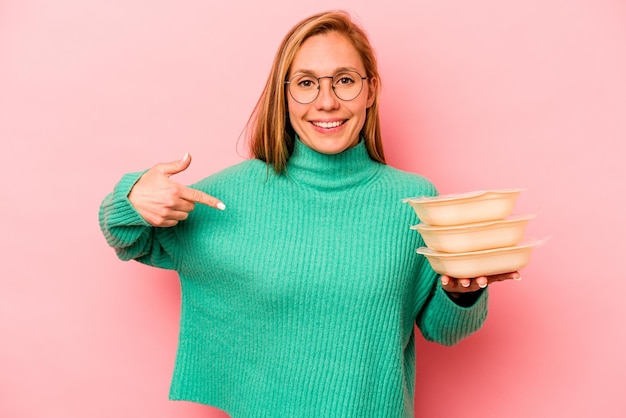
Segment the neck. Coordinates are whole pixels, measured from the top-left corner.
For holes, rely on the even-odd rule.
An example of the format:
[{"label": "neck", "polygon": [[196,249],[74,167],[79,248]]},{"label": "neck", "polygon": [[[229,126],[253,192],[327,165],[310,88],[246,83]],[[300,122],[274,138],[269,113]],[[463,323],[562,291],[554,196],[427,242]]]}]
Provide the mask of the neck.
[{"label": "neck", "polygon": [[294,151],[287,164],[287,176],[299,184],[324,192],[346,190],[366,184],[377,172],[380,164],[370,159],[363,139],[357,145],[337,154],[326,154],[320,153],[308,147],[296,137]]}]

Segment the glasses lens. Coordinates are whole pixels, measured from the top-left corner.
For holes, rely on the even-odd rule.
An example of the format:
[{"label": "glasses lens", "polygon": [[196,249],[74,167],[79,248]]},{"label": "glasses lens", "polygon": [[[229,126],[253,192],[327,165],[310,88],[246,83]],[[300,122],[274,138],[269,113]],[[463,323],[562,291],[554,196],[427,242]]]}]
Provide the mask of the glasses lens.
[{"label": "glasses lens", "polygon": [[345,101],[349,101],[355,99],[360,94],[363,85],[363,81],[359,73],[349,71],[344,72],[340,72],[333,77],[333,89],[338,98]]},{"label": "glasses lens", "polygon": [[[330,79],[332,77],[324,77],[318,78],[311,75],[304,74],[300,74],[293,77],[289,80],[288,87],[289,92],[293,99],[302,104],[307,104],[312,102],[317,98],[320,88],[320,79],[326,78]],[[361,93],[363,86],[363,79],[359,73],[352,71],[345,71],[336,74],[332,78],[332,89],[337,97],[344,101],[350,101],[355,99]]]},{"label": "glasses lens", "polygon": [[318,79],[310,75],[300,74],[302,75],[297,75],[291,78],[288,86],[289,92],[293,98],[293,99],[302,104],[312,103],[317,97],[319,90],[319,83]]}]

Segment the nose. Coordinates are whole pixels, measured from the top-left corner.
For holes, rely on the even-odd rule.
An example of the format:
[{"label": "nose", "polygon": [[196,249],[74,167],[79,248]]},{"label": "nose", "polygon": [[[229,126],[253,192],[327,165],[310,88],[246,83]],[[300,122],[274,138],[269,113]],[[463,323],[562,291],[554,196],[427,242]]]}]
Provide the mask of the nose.
[{"label": "nose", "polygon": [[[339,105],[339,100],[333,90],[332,85],[332,77],[328,76],[329,77],[320,77],[319,82],[319,91],[318,96],[315,101],[315,105],[317,109],[322,110],[329,110],[336,109]],[[324,83],[325,79],[329,82]]]}]

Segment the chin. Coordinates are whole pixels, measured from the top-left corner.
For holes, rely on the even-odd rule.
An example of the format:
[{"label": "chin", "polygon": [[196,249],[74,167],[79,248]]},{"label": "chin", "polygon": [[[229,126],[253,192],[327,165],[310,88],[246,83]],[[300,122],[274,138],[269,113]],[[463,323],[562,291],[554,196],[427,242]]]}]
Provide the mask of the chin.
[{"label": "chin", "polygon": [[316,140],[304,142],[310,147],[320,153],[327,154],[338,154],[358,144],[358,141],[349,141],[340,139],[322,138],[317,138]]},{"label": "chin", "polygon": [[320,145],[312,147],[315,150],[321,153],[326,154],[338,154],[346,150],[352,146],[350,145],[330,144],[326,144],[324,145]]}]

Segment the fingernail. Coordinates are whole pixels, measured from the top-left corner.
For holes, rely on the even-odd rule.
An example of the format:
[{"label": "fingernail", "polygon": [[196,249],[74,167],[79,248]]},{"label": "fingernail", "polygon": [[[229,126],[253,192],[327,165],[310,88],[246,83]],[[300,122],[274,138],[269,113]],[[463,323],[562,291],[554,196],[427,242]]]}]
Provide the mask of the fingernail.
[{"label": "fingernail", "polygon": [[468,282],[463,282],[462,285],[464,287],[469,287],[470,285],[470,283]]},{"label": "fingernail", "polygon": [[217,209],[221,210],[225,210],[226,207],[224,203],[220,202],[216,205]]},{"label": "fingernail", "polygon": [[184,162],[189,158],[189,154],[188,152],[183,156],[182,161]]},{"label": "fingernail", "polygon": [[522,279],[522,277],[520,276],[518,277],[513,279],[517,281],[521,281]]},{"label": "fingernail", "polygon": [[479,286],[481,288],[485,288],[487,287],[487,283],[480,283]]}]

